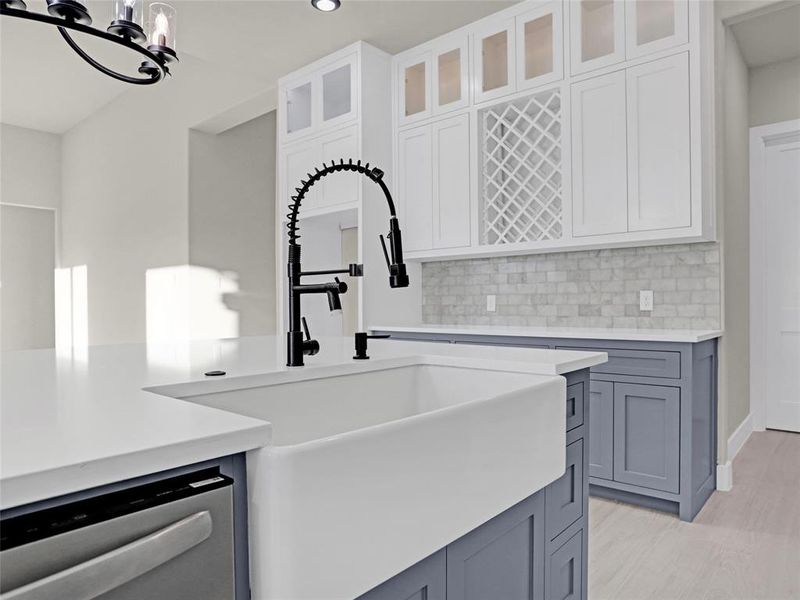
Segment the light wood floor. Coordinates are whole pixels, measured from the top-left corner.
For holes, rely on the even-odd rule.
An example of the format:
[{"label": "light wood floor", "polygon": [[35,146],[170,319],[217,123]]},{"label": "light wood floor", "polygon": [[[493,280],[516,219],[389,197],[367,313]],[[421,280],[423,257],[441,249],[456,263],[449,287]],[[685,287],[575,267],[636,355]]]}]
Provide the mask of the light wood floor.
[{"label": "light wood floor", "polygon": [[682,522],[675,516],[596,498],[590,500],[589,600],[705,600],[777,600],[800,599],[800,434],[769,431],[753,433],[734,461],[734,486],[731,492],[715,492],[692,524]]}]

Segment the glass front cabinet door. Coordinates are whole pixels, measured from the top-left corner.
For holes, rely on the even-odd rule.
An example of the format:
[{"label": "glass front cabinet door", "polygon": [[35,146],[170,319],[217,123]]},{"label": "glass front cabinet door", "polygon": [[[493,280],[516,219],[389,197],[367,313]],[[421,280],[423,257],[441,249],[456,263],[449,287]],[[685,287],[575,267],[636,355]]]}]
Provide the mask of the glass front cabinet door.
[{"label": "glass front cabinet door", "polygon": [[571,71],[573,75],[621,62],[625,59],[625,0],[576,0],[569,3],[570,19]]},{"label": "glass front cabinet door", "polygon": [[491,21],[475,33],[473,39],[474,67],[474,86],[475,102],[478,103],[499,97],[514,91],[516,86],[515,56],[513,51],[514,45],[515,24],[513,19],[506,19],[499,21]]},{"label": "glass front cabinet door", "polygon": [[527,89],[562,79],[563,75],[563,45],[562,2],[555,0],[516,17],[516,42],[517,90]]},{"label": "glass front cabinet door", "polygon": [[319,78],[319,87],[321,91],[320,123],[322,127],[332,127],[356,117],[357,113],[357,93],[356,80],[357,56],[353,54],[338,61],[321,70]]},{"label": "glass front cabinet door", "polygon": [[626,51],[627,59],[635,58],[688,42],[688,0],[650,0],[645,2],[627,0],[625,5],[626,27]]},{"label": "glass front cabinet door", "polygon": [[465,35],[445,39],[435,45],[431,53],[432,75],[433,86],[432,93],[432,110],[434,115],[440,114],[467,107],[469,103],[468,37]]},{"label": "glass front cabinet door", "polygon": [[398,125],[402,126],[422,120],[431,115],[431,53],[427,51],[406,58],[398,63],[397,67],[398,89],[399,96],[397,100],[397,105],[399,109]]},{"label": "glass front cabinet door", "polygon": [[290,140],[311,133],[314,126],[314,82],[311,78],[286,87],[282,100],[285,104],[283,129],[284,140]]}]

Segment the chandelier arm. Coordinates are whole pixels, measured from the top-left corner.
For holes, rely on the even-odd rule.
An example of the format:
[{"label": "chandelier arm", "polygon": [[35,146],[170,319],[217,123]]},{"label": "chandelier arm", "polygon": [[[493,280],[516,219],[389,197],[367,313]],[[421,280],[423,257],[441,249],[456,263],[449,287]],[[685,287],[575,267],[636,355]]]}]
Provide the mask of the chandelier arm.
[{"label": "chandelier arm", "polygon": [[153,72],[152,76],[139,78],[126,75],[115,71],[106,67],[97,61],[85,52],[69,34],[64,27],[59,26],[58,30],[69,46],[86,62],[99,71],[115,79],[128,83],[140,85],[147,85],[155,83],[162,79],[165,74],[169,74],[169,70],[165,66],[154,60],[150,61],[159,67]]},{"label": "chandelier arm", "polygon": [[[169,75],[169,71],[163,59],[147,49],[125,38],[69,20],[44,14],[32,12],[22,9],[0,7],[0,15],[9,16],[40,22],[56,26],[62,36],[71,48],[84,60],[96,69],[111,77],[127,83],[142,85],[154,84],[161,80],[165,75]],[[157,72],[150,76],[139,78],[116,72],[106,67],[87,54],[68,33],[67,29],[93,36],[124,47],[140,54],[157,68]]]}]

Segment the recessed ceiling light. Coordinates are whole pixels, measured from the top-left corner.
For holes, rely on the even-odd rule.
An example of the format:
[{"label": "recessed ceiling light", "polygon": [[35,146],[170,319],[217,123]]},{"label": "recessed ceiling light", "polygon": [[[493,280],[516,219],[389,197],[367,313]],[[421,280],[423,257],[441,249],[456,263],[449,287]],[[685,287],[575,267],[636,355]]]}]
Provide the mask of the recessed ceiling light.
[{"label": "recessed ceiling light", "polygon": [[311,4],[317,9],[324,12],[330,12],[334,11],[339,8],[341,4],[341,0],[311,0]]}]

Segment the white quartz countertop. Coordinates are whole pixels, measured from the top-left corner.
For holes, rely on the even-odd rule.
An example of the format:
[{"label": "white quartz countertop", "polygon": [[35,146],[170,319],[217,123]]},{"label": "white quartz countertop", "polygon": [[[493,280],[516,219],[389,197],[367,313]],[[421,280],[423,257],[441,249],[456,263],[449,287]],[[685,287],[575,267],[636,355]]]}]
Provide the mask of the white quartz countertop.
[{"label": "white quartz countertop", "polygon": [[403,333],[427,333],[432,334],[530,337],[605,340],[669,342],[695,343],[723,336],[722,330],[688,330],[599,328],[569,327],[527,327],[505,326],[455,325],[422,324],[413,326],[400,326],[378,325],[371,327],[371,331],[379,331]]},{"label": "white quartz countertop", "polygon": [[[51,349],[1,353],[0,393],[0,508],[7,508],[108,483],[265,446],[271,442],[271,426],[267,422],[144,391],[148,387],[210,380],[203,374],[210,370],[224,370],[227,374],[221,379],[286,371],[283,335],[171,344],[132,344],[91,347],[65,355]],[[557,375],[605,362],[606,353],[470,346],[382,340],[369,340],[369,356],[376,358],[430,355],[479,358],[538,374]],[[352,365],[353,339],[347,338],[320,339],[322,349],[317,356],[306,358],[307,368]]]}]

